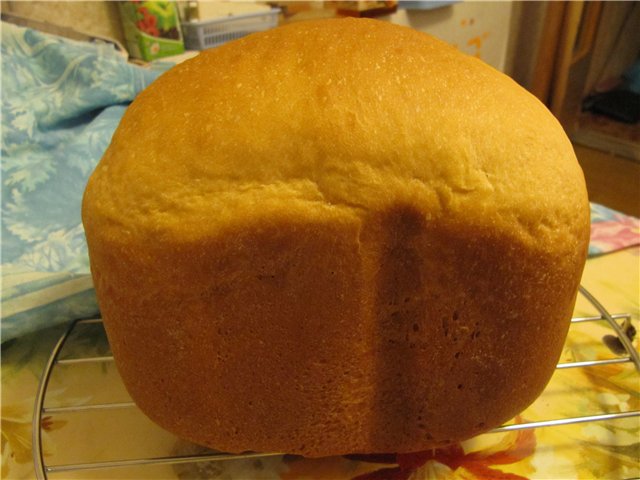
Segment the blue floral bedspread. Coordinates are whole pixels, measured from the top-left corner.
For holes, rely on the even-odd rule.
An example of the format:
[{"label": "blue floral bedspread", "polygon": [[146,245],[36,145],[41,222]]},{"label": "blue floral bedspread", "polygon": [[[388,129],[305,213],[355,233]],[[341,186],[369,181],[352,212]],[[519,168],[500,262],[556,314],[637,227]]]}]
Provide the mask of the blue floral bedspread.
[{"label": "blue floral bedspread", "polygon": [[72,41],[3,22],[1,47],[2,65],[2,342],[46,325],[99,313],[90,277],[84,234],[80,218],[81,199],[88,177],[106,148],[127,104],[160,73],[132,65],[110,44]]},{"label": "blue floral bedspread", "polygon": [[[158,71],[133,66],[110,45],[77,42],[4,23],[2,27],[2,313],[2,342],[62,322],[99,314],[89,270],[87,251],[80,215],[81,200],[88,177],[105,150],[126,107],[134,97],[171,64],[163,62]],[[592,205],[592,235],[591,254],[603,253],[639,243],[639,220],[597,205]]]}]

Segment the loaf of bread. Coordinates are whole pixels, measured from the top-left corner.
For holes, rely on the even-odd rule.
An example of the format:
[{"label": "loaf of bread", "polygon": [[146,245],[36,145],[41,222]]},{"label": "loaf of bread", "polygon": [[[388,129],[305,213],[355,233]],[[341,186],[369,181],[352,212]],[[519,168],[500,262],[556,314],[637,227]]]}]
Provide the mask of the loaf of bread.
[{"label": "loaf of bread", "polygon": [[82,211],[96,291],[117,366],[134,401],[152,420],[183,438],[220,450],[282,452],[312,456],[354,453],[418,451],[465,439],[500,425],[528,406],[545,388],[561,353],[585,260],[589,233],[589,208],[583,175],[564,131],[546,107],[505,75],[427,34],[376,20],[343,19],[301,22],[252,35],[205,52],[171,69],[140,94],[128,109],[87,186]]}]

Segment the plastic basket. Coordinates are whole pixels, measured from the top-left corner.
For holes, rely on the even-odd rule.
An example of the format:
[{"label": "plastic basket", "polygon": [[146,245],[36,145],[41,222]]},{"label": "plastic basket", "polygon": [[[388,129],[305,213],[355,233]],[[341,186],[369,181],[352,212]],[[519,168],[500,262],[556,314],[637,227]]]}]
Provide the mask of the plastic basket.
[{"label": "plastic basket", "polygon": [[182,23],[185,43],[186,48],[192,50],[202,50],[220,45],[229,41],[237,39],[252,33],[269,29],[277,26],[280,9],[274,8],[269,11],[234,15],[222,18],[201,21],[187,22]]}]

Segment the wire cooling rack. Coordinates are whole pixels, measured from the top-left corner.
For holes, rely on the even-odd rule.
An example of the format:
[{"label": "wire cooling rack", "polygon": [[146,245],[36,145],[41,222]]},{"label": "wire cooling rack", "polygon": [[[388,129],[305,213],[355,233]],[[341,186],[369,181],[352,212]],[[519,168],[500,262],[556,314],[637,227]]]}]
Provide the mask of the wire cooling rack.
[{"label": "wire cooling rack", "polygon": [[[33,419],[33,458],[37,479],[48,479],[50,474],[65,474],[92,471],[110,471],[110,478],[117,478],[117,468],[128,467],[189,464],[203,462],[218,462],[232,460],[264,458],[283,455],[276,453],[260,453],[228,454],[219,452],[203,453],[191,453],[140,458],[47,465],[44,458],[43,439],[43,419],[62,414],[76,414],[81,412],[96,411],[107,413],[117,409],[136,409],[134,402],[117,402],[49,407],[45,406],[48,387],[55,368],[63,365],[113,362],[113,357],[109,355],[74,358],[60,358],[60,354],[79,325],[102,324],[101,318],[78,320],[73,322],[57,342],[52,351],[41,377],[36,397]],[[612,342],[618,345],[620,355],[605,359],[559,363],[556,370],[586,368],[616,364],[632,364],[640,376],[640,358],[629,337],[629,330],[633,330],[630,314],[611,314],[584,288],[580,286],[580,293],[586,298],[600,315],[572,318],[572,326],[585,322],[606,322],[616,335],[607,335]],[[596,412],[592,415],[576,416],[539,421],[504,425],[488,433],[494,433],[546,427],[550,427],[589,422],[595,422],[640,416],[640,410],[610,413]]]}]

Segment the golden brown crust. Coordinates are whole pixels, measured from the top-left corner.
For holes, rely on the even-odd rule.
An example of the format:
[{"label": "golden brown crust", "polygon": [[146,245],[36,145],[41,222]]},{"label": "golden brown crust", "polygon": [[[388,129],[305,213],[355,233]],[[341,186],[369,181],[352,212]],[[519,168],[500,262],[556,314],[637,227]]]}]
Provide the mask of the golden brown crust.
[{"label": "golden brown crust", "polygon": [[500,73],[422,33],[376,21],[349,19],[300,23],[256,35],[204,53],[168,72],[141,94],[128,110],[86,191],[83,212],[97,294],[116,361],[132,397],[151,418],[182,437],[226,451],[279,451],[314,456],[360,452],[415,451],[470,437],[506,421],[529,404],[543,390],[560,353],[585,258],[588,235],[588,206],[583,178],[570,144],[556,120],[537,100]]}]

